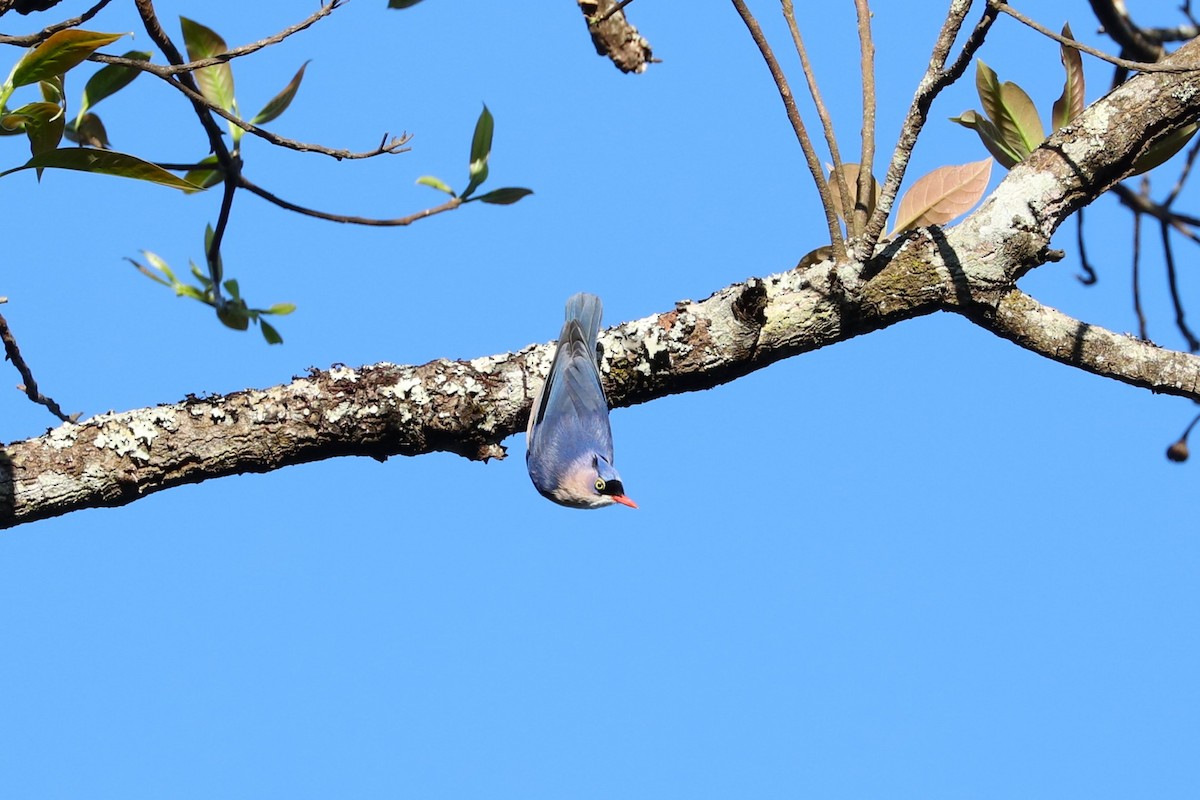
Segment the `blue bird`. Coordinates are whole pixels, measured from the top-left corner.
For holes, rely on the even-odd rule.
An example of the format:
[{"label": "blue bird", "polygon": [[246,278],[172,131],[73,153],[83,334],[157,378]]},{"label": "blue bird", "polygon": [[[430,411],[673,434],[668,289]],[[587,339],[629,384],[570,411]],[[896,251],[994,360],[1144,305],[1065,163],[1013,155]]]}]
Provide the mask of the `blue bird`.
[{"label": "blue bird", "polygon": [[581,292],[568,299],[566,306],[566,321],[561,330],[549,373],[534,401],[527,430],[527,467],[534,485],[542,495],[559,504],[576,508],[596,508],[618,503],[637,509],[636,504],[625,495],[621,479],[613,465],[613,448],[608,405],[601,383],[597,360],[597,338],[602,311],[600,298]]}]

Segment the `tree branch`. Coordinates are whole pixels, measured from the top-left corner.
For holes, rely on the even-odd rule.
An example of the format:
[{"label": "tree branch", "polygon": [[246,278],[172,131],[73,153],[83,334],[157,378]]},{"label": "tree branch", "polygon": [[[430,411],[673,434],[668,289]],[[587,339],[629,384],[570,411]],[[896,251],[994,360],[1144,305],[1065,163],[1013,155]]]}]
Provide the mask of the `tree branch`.
[{"label": "tree branch", "polygon": [[608,57],[618,69],[625,73],[643,73],[650,63],[657,63],[659,59],[654,58],[650,44],[626,18],[622,8],[630,1],[618,3],[614,0],[576,0],[588,25],[589,33],[597,53]]},{"label": "tree branch", "polygon": [[[1089,372],[1151,389],[1200,400],[1200,358],[1138,341],[1065,316],[1014,289],[1015,282],[1032,268],[1061,256],[1048,249],[1052,233],[1074,211],[1099,196],[1129,172],[1140,153],[1200,114],[1200,72],[1140,74],[1116,89],[1013,168],[988,199],[958,226],[908,231],[866,263],[837,264],[829,261],[728,286],[702,301],[680,303],[672,310],[617,326],[602,335],[604,382],[612,404],[625,407],[671,394],[711,388],[786,358],[940,310],[956,313],[1035,352]],[[478,459],[501,458],[503,439],[523,429],[533,395],[549,365],[551,346],[537,345],[467,362],[439,360],[420,366],[378,365],[316,372],[283,385],[97,417],[0,449],[0,528],[85,508],[120,505],[173,486],[344,455],[391,456],[447,451]],[[1170,58],[1178,66],[1194,66],[1200,56],[1199,42],[1186,45]]]},{"label": "tree branch", "polygon": [[1116,333],[1073,318],[1014,289],[1001,298],[993,314],[974,318],[981,326],[1031,351],[1090,373],[1161,393],[1192,398],[1200,398],[1200,357],[1159,347],[1130,335]]}]

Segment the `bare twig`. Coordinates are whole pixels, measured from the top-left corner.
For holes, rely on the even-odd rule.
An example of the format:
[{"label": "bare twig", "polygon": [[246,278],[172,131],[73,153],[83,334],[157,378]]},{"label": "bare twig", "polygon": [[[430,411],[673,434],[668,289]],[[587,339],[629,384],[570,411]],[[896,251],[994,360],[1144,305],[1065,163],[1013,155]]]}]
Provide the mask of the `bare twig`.
[{"label": "bare twig", "polygon": [[[1144,313],[1141,301],[1140,288],[1141,227],[1142,217],[1141,213],[1135,210],[1133,216],[1132,257],[1132,285],[1134,309],[1138,324],[1139,338],[1145,341],[1149,341]],[[1149,197],[1149,180],[1143,179],[1139,193],[1143,197]]]},{"label": "bare twig", "polygon": [[882,234],[914,147],[925,122],[932,102],[943,89],[960,78],[974,54],[982,44],[998,13],[989,5],[985,7],[982,17],[964,43],[958,57],[949,68],[945,67],[950,51],[971,5],[971,0],[952,0],[944,23],[933,48],[927,70],[919,85],[903,124],[875,211],[868,222],[863,239],[857,243],[855,255],[857,260],[864,261],[870,257]]},{"label": "bare twig", "polygon": [[622,0],[596,19],[590,21],[590,24],[597,25],[604,22],[617,13],[620,12],[634,0]]},{"label": "bare twig", "polygon": [[[407,144],[412,138],[407,132],[390,139],[386,133],[380,146],[368,151],[353,151],[346,149],[332,148],[317,144],[302,142],[284,137],[251,123],[212,103],[197,89],[187,85],[181,80],[186,74],[179,76],[159,76],[194,103],[200,105],[248,133],[263,139],[274,145],[301,152],[311,152],[326,155],[338,160],[351,160],[371,158],[380,155],[408,152]],[[96,53],[88,59],[101,63],[121,65],[159,75],[154,69],[146,69],[144,62]]]},{"label": "bare twig", "polygon": [[[1089,0],[1093,11],[1103,27],[1106,34],[1121,46],[1121,54],[1145,62],[1157,62],[1166,54],[1160,42],[1153,41],[1135,24],[1129,16],[1123,0]],[[1126,65],[1118,65],[1128,69],[1137,69]]]},{"label": "bare twig", "polygon": [[868,203],[874,188],[873,165],[875,150],[876,120],[876,94],[874,68],[874,46],[870,23],[871,13],[866,0],[855,0],[861,57],[862,100],[861,153],[853,226],[848,225],[859,235],[866,229]]},{"label": "bare twig", "polygon": [[34,34],[23,36],[12,36],[0,35],[0,44],[6,44],[26,47],[36,45],[58,31],[64,30],[75,27],[91,19],[112,1],[110,0],[100,0],[95,5],[80,15],[49,26]]},{"label": "bare twig", "polygon": [[6,357],[18,371],[23,383],[19,387],[27,396],[30,400],[44,406],[61,421],[66,422],[74,421],[79,415],[66,415],[55,401],[41,393],[28,365],[22,356],[16,341],[5,318],[0,314],[0,338],[3,342]]},{"label": "bare twig", "polygon": [[234,48],[212,57],[184,63],[167,65],[160,68],[163,74],[176,74],[184,72],[193,72],[198,69],[225,63],[236,58],[248,55],[283,41],[293,35],[307,29],[320,20],[328,16],[336,9],[346,4],[350,0],[330,0],[307,18],[261,40]]},{"label": "bare twig", "polygon": [[1086,251],[1084,232],[1084,209],[1082,208],[1077,211],[1076,241],[1080,259],[1080,266],[1085,274],[1076,276],[1079,281],[1085,285],[1094,285],[1098,280],[1096,271],[1091,264]]},{"label": "bare twig", "polygon": [[1193,142],[1186,155],[1184,163],[1176,182],[1168,196],[1163,202],[1163,206],[1169,208],[1173,204],[1184,187],[1191,173],[1198,154],[1200,154],[1200,138]]},{"label": "bare twig", "polygon": [[378,227],[391,227],[406,226],[422,219],[457,208],[467,201],[454,197],[441,205],[404,217],[389,219],[379,219],[348,215],[339,215],[308,208],[283,199],[260,187],[241,175],[239,179],[239,186],[264,199],[284,209],[319,219],[341,223]]},{"label": "bare twig", "polygon": [[847,258],[846,248],[821,165],[797,108],[788,82],[756,19],[751,13],[743,0],[731,0],[759,49],[775,82],[780,96],[817,188],[826,215],[834,261],[845,264]]},{"label": "bare twig", "polygon": [[1153,217],[1158,220],[1168,222],[1177,232],[1200,245],[1200,236],[1191,226],[1200,226],[1200,218],[1176,211],[1154,202],[1149,197],[1145,197],[1122,184],[1117,184],[1110,189],[1126,207]]},{"label": "bare twig", "polygon": [[793,3],[789,0],[781,0],[782,12],[789,29],[809,90],[829,148],[833,167],[833,179],[836,183],[843,217],[846,221],[847,231],[851,231],[850,224],[854,217],[854,200],[849,190],[837,141],[831,118],[818,87],[814,71],[796,21]]},{"label": "bare twig", "polygon": [[1132,71],[1145,72],[1177,73],[1195,71],[1196,67],[1168,65],[1144,61],[1132,60],[1116,57],[1102,51],[1061,35],[1017,11],[1007,4],[998,0],[988,0],[988,6],[1008,15],[1043,35],[1061,44],[1092,56],[1115,66]]},{"label": "bare twig", "polygon": [[1169,289],[1175,315],[1176,326],[1187,342],[1189,351],[1194,353],[1200,350],[1200,342],[1186,323],[1184,308],[1178,286],[1175,260],[1170,235],[1171,226],[1163,220],[1160,224],[1160,229],[1166,266]]}]

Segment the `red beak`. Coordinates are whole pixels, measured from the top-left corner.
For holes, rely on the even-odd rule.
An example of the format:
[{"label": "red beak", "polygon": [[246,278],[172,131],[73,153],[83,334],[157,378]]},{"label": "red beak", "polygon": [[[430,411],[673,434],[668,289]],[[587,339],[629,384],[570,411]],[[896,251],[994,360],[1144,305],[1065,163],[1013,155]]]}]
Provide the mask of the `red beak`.
[{"label": "red beak", "polygon": [[636,503],[626,496],[622,495],[611,495],[612,500],[623,505],[636,509],[638,508]]}]

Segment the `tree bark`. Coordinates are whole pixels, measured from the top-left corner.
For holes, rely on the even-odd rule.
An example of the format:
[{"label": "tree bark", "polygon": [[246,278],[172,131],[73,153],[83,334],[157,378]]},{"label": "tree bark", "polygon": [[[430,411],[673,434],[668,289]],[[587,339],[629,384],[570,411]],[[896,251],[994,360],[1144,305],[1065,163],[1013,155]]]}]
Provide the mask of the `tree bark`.
[{"label": "tree bark", "polygon": [[[1200,359],[1074,320],[1016,289],[1020,276],[1057,255],[1049,249],[1051,234],[1074,211],[1092,201],[1127,173],[1137,156],[1175,128],[1200,116],[1200,71],[1200,44],[1191,42],[1162,64],[1166,70],[1139,75],[1090,107],[1076,123],[1059,131],[1013,170],[981,206],[956,227],[913,230],[884,246],[866,263],[836,266],[829,261],[725,287],[701,302],[681,302],[672,310],[612,327],[601,336],[603,377],[613,405],[628,406],[671,394],[710,388],[781,360],[939,310],[957,313],[1021,346],[1062,363],[1159,392],[1200,399]],[[463,362],[439,360],[420,366],[378,365],[317,371],[284,385],[99,416],[0,449],[0,527],[8,527],[89,507],[118,506],[172,486],[345,455],[388,456],[450,451],[475,459],[503,458],[503,439],[523,429],[532,398],[549,365],[549,344]]]}]

